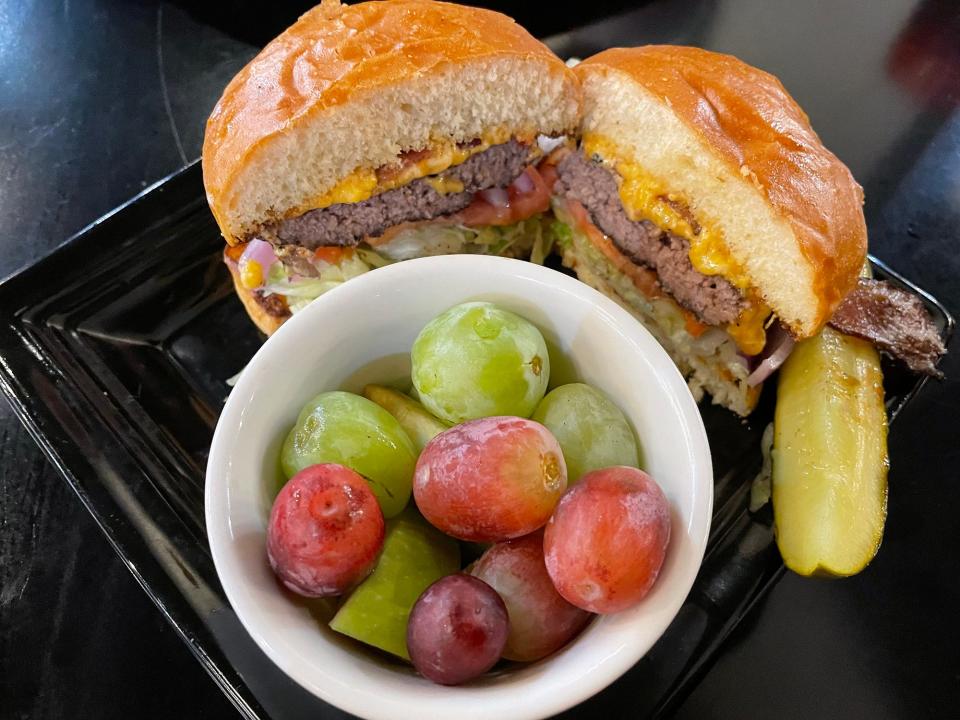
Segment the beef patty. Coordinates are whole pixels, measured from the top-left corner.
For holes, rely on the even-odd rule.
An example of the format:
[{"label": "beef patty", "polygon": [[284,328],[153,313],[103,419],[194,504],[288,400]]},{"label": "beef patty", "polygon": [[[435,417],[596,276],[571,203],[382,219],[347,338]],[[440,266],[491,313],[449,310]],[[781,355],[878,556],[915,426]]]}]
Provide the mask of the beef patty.
[{"label": "beef patty", "polygon": [[570,152],[557,164],[558,180],[554,189],[554,194],[581,202],[593,221],[631,261],[656,271],[661,285],[679,303],[693,312],[703,322],[709,325],[720,325],[736,321],[747,302],[739,290],[723,277],[704,275],[694,268],[689,258],[690,242],[686,239],[663,230],[647,220],[634,221],[629,218],[621,202],[616,178],[612,171],[600,164],[587,159],[579,152]]},{"label": "beef patty", "polygon": [[463,192],[444,194],[437,192],[426,179],[420,179],[357,203],[345,203],[311,211],[263,228],[259,235],[276,245],[291,244],[313,249],[323,246],[354,246],[365,237],[375,237],[396,224],[433,219],[460,211],[469,205],[477,191],[497,187],[506,187],[521,174],[531,159],[531,147],[512,140],[474,155],[462,163],[440,174],[441,177],[459,181],[463,184]]},{"label": "beef patty", "polygon": [[881,350],[901,360],[914,372],[943,378],[943,374],[937,367],[937,363],[946,351],[937,328],[920,298],[887,282],[860,277],[857,287],[847,295],[831,317],[829,324],[843,333],[865,339]]}]

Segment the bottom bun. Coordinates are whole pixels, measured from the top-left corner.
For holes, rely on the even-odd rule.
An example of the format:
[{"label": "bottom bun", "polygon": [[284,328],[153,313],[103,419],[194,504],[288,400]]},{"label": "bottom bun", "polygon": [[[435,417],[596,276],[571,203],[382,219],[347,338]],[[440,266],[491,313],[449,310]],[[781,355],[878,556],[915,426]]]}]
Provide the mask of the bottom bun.
[{"label": "bottom bun", "polygon": [[711,327],[695,336],[689,332],[684,311],[672,298],[663,295],[651,298],[639,288],[649,285],[649,279],[644,282],[645,273],[638,273],[633,278],[622,270],[634,266],[624,257],[615,260],[610,257],[611,247],[598,248],[585,233],[579,231],[561,207],[555,206],[556,216],[571,229],[568,238],[559,244],[563,265],[575,271],[579,279],[620,304],[642,323],[666,350],[687,380],[691,391],[697,401],[701,400],[705,391],[710,394],[714,403],[725,407],[742,416],[747,416],[755,407],[759,398],[761,386],[750,386],[747,382],[749,370],[732,337],[723,328]]},{"label": "bottom bun", "polygon": [[231,274],[235,291],[250,318],[259,329],[268,336],[273,334],[289,317],[289,313],[279,316],[269,313],[258,301],[254,292],[243,287],[240,281],[239,270],[234,262],[225,262]]}]

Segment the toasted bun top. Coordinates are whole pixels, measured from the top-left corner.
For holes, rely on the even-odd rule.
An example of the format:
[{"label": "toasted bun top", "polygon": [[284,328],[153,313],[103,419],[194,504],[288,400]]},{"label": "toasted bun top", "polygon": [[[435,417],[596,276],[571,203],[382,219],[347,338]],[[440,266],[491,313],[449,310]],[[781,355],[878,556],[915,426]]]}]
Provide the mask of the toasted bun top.
[{"label": "toasted bun top", "polygon": [[392,161],[403,151],[422,148],[438,138],[467,141],[489,130],[558,133],[573,129],[578,119],[579,97],[575,77],[552,52],[511,19],[496,12],[429,0],[392,0],[345,5],[325,0],[265,47],[228,85],[207,123],[202,162],[207,198],[228,240],[234,240],[268,217],[276,218],[310,209],[309,203],[359,167],[377,167]]},{"label": "toasted bun top", "polygon": [[733,57],[690,47],[651,46],[603,51],[574,68],[585,85],[584,131],[611,135],[639,163],[664,180],[669,189],[679,189],[689,202],[722,227],[728,248],[742,264],[765,300],[799,337],[817,333],[844,296],[853,288],[865,258],[867,238],[862,206],[864,194],[846,166],[822,144],[803,111],[775,77]]}]

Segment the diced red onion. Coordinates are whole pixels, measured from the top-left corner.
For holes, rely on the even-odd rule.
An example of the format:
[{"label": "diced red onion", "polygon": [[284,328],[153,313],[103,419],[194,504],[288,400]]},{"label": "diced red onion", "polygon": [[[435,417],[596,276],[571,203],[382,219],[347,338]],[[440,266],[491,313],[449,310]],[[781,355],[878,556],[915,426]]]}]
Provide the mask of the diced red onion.
[{"label": "diced red onion", "polygon": [[493,188],[481,191],[478,194],[481,198],[492,206],[498,208],[508,208],[510,204],[509,195],[506,189],[502,188]]},{"label": "diced red onion", "polygon": [[512,186],[516,189],[518,193],[523,194],[531,193],[535,190],[536,186],[528,171],[525,171],[513,181]]},{"label": "diced red onion", "polygon": [[255,261],[260,265],[264,279],[266,277],[270,268],[278,259],[272,245],[264,240],[258,239],[253,239],[247,245],[240,259],[241,264],[251,260]]},{"label": "diced red onion", "polygon": [[782,365],[792,350],[795,344],[793,337],[784,329],[778,323],[770,327],[767,343],[763,354],[763,358],[747,379],[748,385],[755,386],[763,382]]},{"label": "diced red onion", "polygon": [[543,153],[548,154],[566,141],[566,137],[562,136],[558,137],[551,137],[543,135],[539,135],[537,141],[540,148]]}]

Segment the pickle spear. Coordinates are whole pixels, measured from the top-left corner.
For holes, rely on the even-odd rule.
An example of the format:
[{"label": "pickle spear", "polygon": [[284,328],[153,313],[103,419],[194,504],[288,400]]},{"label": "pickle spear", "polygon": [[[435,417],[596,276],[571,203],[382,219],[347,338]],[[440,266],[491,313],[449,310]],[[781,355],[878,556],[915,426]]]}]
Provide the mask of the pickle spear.
[{"label": "pickle spear", "polygon": [[887,504],[887,423],[879,355],[873,345],[826,327],[818,336],[799,342],[780,370],[774,425],[772,496],[777,542],[786,566],[800,575],[849,576],[861,571],[874,557],[881,543]]}]

